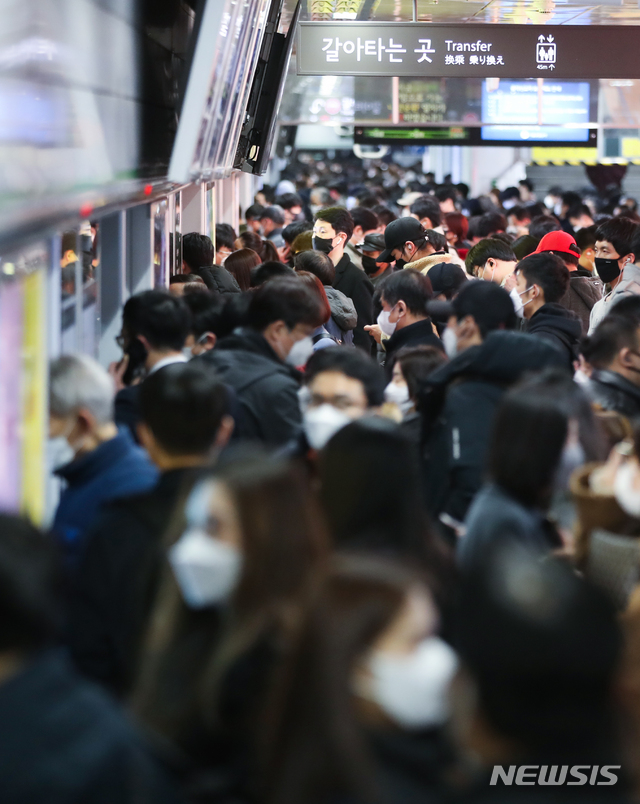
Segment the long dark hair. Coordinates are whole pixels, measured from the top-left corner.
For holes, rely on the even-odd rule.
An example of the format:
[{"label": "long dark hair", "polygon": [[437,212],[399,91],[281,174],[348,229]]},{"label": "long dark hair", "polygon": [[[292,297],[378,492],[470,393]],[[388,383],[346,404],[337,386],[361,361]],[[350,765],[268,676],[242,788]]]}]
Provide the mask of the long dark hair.
[{"label": "long dark hair", "polygon": [[574,419],[578,425],[579,439],[584,449],[586,460],[601,460],[606,447],[602,432],[584,393],[565,373],[551,370],[524,381],[506,395],[496,414],[489,454],[489,475],[502,489],[524,505],[546,508],[553,492],[554,479],[568,434],[569,420]]},{"label": "long dark hair", "polygon": [[242,291],[246,291],[250,289],[251,285],[251,270],[262,263],[260,256],[253,250],[249,248],[244,248],[230,254],[225,261],[224,267],[232,273],[239,285]]},{"label": "long dark hair", "polygon": [[[219,607],[197,610],[190,609],[184,602],[168,564],[150,621],[144,655],[133,700],[134,707],[142,721],[178,744],[187,745],[195,724],[215,725],[219,713],[221,684],[236,662],[266,637],[284,647],[298,626],[306,597],[312,593],[325,569],[327,542],[322,516],[310,492],[305,473],[292,464],[261,457],[243,455],[214,472],[210,477],[224,484],[234,501],[239,517],[242,535],[243,568],[239,582],[225,610],[223,622]],[[184,515],[181,510],[172,526],[166,543],[176,542],[184,527]]]},{"label": "long dark hair", "polygon": [[418,456],[415,447],[394,423],[381,417],[366,417],[343,427],[328,443],[319,458],[320,496],[337,549],[362,549],[373,550],[389,556],[416,562],[426,572],[436,595],[449,585],[451,569],[448,549],[432,529],[423,503]]},{"label": "long dark hair", "polygon": [[370,555],[345,554],[336,556],[324,588],[309,611],[297,643],[273,685],[261,742],[263,761],[263,800],[269,804],[314,804],[333,799],[376,803],[382,799],[374,759],[367,744],[363,721],[353,694],[353,674],[358,662],[400,613],[410,591],[420,583],[418,577],[401,564]]}]

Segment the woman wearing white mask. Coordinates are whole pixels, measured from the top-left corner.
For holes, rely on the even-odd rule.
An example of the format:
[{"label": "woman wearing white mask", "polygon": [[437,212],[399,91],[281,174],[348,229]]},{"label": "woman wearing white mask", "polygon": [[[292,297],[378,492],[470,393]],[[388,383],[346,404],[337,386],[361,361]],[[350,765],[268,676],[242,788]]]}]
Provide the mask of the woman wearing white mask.
[{"label": "woman wearing white mask", "polygon": [[438,615],[430,593],[418,575],[391,561],[356,555],[338,557],[323,594],[309,613],[297,648],[274,690],[272,716],[264,733],[266,800],[274,802],[295,801],[317,804],[332,801],[432,801],[436,799],[448,760],[441,730],[449,715],[448,689],[458,663],[454,651],[437,635]]},{"label": "woman wearing white mask", "polygon": [[429,345],[401,348],[396,354],[391,369],[391,382],[385,387],[385,401],[396,406],[402,418],[401,424],[403,431],[414,443],[419,444],[421,432],[421,419],[418,411],[420,388],[423,381],[448,360],[442,350]]},{"label": "woman wearing white mask", "polygon": [[317,578],[323,574],[327,544],[322,517],[309,492],[304,473],[290,464],[255,456],[235,459],[195,486],[186,503],[183,527],[168,551],[168,564],[151,619],[134,698],[134,709],[144,724],[186,755],[194,766],[189,783],[198,781],[200,774],[216,772],[226,789],[243,796],[253,758],[253,730],[260,716],[263,694],[271,672],[292,640],[306,599],[317,589]]}]

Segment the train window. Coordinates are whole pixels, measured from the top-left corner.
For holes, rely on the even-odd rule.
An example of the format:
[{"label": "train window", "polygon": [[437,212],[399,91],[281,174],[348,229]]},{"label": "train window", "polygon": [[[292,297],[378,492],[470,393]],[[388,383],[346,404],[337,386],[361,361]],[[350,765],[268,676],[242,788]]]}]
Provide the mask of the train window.
[{"label": "train window", "polygon": [[154,273],[154,286],[159,287],[166,287],[168,282],[169,260],[167,232],[168,200],[165,198],[151,204],[151,211],[153,230],[153,251]]},{"label": "train window", "polygon": [[99,256],[99,226],[97,222],[83,221],[79,227],[64,232],[61,237],[60,256],[61,300],[61,348],[63,353],[81,352],[92,355],[97,353],[97,315]]},{"label": "train window", "polygon": [[64,232],[61,237],[60,260],[61,294],[61,347],[62,353],[72,353],[77,351],[77,316],[76,289],[78,285],[78,276],[80,269],[78,258],[78,247],[77,232],[75,229]]}]

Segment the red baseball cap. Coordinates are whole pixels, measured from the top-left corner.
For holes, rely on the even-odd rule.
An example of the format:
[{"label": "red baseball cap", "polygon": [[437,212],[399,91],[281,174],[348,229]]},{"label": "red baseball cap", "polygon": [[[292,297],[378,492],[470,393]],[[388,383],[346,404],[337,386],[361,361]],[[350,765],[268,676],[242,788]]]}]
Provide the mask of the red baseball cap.
[{"label": "red baseball cap", "polygon": [[552,231],[542,237],[535,252],[538,253],[551,251],[565,253],[580,257],[581,253],[573,236],[563,231]]}]

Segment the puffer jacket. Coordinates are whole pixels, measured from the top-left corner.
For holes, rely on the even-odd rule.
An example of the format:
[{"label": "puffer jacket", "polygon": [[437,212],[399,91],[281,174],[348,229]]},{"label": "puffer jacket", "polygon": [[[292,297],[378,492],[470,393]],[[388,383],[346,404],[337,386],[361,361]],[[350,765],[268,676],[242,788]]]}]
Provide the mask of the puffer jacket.
[{"label": "puffer jacket", "polygon": [[589,334],[591,334],[599,323],[609,312],[612,308],[614,304],[622,298],[629,295],[640,295],[640,266],[632,263],[625,265],[622,276],[622,281],[611,291],[606,296],[596,303],[592,309],[589,324]]},{"label": "puffer jacket", "polygon": [[242,292],[234,276],[226,269],[223,266],[214,265],[210,266],[204,266],[192,271],[202,278],[210,291],[223,295]]},{"label": "puffer jacket", "polygon": [[602,298],[604,289],[601,280],[596,277],[588,277],[580,275],[575,272],[570,272],[570,280],[568,290],[559,302],[562,307],[576,314],[582,324],[582,334],[586,335],[589,329],[591,312],[593,308]]}]

